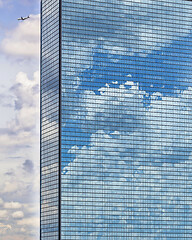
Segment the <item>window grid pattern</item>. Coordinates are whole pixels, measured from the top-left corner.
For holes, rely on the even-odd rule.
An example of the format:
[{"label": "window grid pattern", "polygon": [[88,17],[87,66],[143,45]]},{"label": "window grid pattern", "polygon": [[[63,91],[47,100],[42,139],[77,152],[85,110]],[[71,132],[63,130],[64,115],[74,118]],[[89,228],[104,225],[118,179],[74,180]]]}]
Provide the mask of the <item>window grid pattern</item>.
[{"label": "window grid pattern", "polygon": [[115,0],[62,0],[62,49],[61,78],[62,82],[61,133],[61,239],[87,240],[164,239],[192,239],[192,210],[191,206],[192,198],[192,146],[192,115],[191,62],[192,40],[191,36],[192,18],[192,2],[181,0],[154,1],[142,0],[138,1],[132,0],[119,1]]},{"label": "window grid pattern", "polygon": [[42,0],[41,29],[41,240],[59,240],[59,2],[56,0]]}]

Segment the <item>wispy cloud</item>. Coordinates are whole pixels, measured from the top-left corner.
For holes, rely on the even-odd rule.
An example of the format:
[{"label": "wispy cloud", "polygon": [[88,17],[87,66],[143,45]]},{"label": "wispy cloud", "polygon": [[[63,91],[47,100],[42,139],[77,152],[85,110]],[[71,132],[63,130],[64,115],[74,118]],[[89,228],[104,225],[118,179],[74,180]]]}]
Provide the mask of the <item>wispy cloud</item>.
[{"label": "wispy cloud", "polygon": [[23,169],[28,173],[33,173],[34,169],[34,163],[30,160],[25,160],[25,162],[23,164]]},{"label": "wispy cloud", "polygon": [[0,210],[0,218],[1,220],[7,218],[8,217],[8,213],[7,210]]},{"label": "wispy cloud", "polygon": [[[39,180],[37,168],[34,174],[25,175],[23,173],[23,165],[22,165],[15,169],[15,176],[7,176],[7,182],[4,183],[5,186],[3,190],[1,185],[0,188],[2,199],[0,199],[0,205],[2,210],[0,210],[0,233],[1,239],[5,240],[10,239],[10,240],[15,239],[28,239],[32,240],[33,239],[37,239],[39,230],[39,212],[38,197],[37,199],[39,188],[38,184]],[[13,199],[16,201],[9,201],[9,199]],[[35,179],[34,176],[35,173],[37,177]]]},{"label": "wispy cloud", "polygon": [[12,229],[11,225],[6,225],[2,223],[0,223],[0,234],[6,234],[8,231]]},{"label": "wispy cloud", "polygon": [[22,205],[18,202],[8,202],[4,204],[4,208],[9,209],[18,209],[22,207]]},{"label": "wispy cloud", "polygon": [[[74,155],[74,159],[63,171],[62,181],[65,192],[62,197],[63,205],[63,211],[66,211],[63,230],[83,238],[83,230],[89,228],[88,239],[105,239],[106,235],[111,239],[115,236],[119,239],[127,239],[127,230],[134,235],[136,239],[140,239],[141,233],[143,238],[153,238],[155,233],[157,240],[163,236],[167,237],[170,231],[177,231],[183,222],[183,212],[186,208],[186,218],[190,221],[192,214],[191,206],[192,198],[190,185],[185,184],[191,182],[191,171],[192,167],[191,160],[192,144],[190,134],[192,130],[191,112],[192,106],[191,98],[192,94],[192,87],[177,96],[164,97],[159,93],[153,93],[150,107],[147,111],[141,100],[147,93],[140,90],[139,86],[127,81],[132,88],[126,89],[124,85],[114,88],[107,85],[101,89],[101,95],[97,95],[90,91],[86,91],[82,98],[82,104],[80,112],[76,111],[76,117],[83,116],[87,121],[85,126],[95,132],[90,136],[90,144],[80,147],[73,145],[69,153]],[[157,224],[163,218],[165,222],[173,221],[175,225],[168,228],[156,229]],[[185,238],[185,232],[190,233],[190,228],[179,233],[181,239]],[[146,224],[150,230],[145,234]],[[115,221],[106,222],[106,212],[107,218]],[[167,131],[168,121],[172,123]],[[172,189],[178,189],[173,195]],[[87,162],[87,156],[91,158]],[[164,194],[162,199],[158,197]],[[88,219],[87,223],[82,219]],[[94,131],[93,125],[97,127]],[[100,201],[101,197],[105,201]],[[146,202],[150,202],[149,206]]]},{"label": "wispy cloud", "polygon": [[0,0],[0,7],[4,6],[3,5],[3,0]]},{"label": "wispy cloud", "polygon": [[[13,119],[7,122],[7,128],[0,130],[0,136],[1,160],[6,171],[1,170],[3,178],[3,182],[0,185],[1,198],[0,201],[1,208],[0,215],[0,234],[2,235],[2,239],[13,239],[30,240],[36,238],[38,235],[39,219],[38,212],[39,174],[37,160],[38,144],[39,135],[39,72],[35,72],[32,78],[29,78],[26,73],[19,72],[16,77],[15,81],[7,94],[11,94],[12,102],[12,107],[14,111]],[[6,165],[6,161],[2,159],[9,159],[9,164]],[[35,224],[29,224],[33,222],[35,218]]]},{"label": "wispy cloud", "polygon": [[[0,240],[31,240],[38,239],[39,231],[39,157],[39,86],[39,64],[40,16],[38,15],[31,15],[27,21],[22,22],[16,21],[14,15],[13,17],[17,24],[16,28],[5,30],[1,36],[0,49],[1,74],[0,79],[1,92],[0,93],[1,102],[0,106],[3,113],[1,116],[3,124],[0,129],[0,163],[2,167],[0,169],[0,196]],[[5,10],[11,4],[10,12],[12,11],[15,4],[13,0],[0,0],[0,6],[1,10]],[[21,0],[15,5],[22,8],[26,13],[26,6],[36,5],[29,1]],[[30,221],[37,223],[29,225]],[[12,22],[10,17],[9,22]],[[14,21],[11,25],[15,24]]]},{"label": "wispy cloud", "polygon": [[14,219],[22,219],[24,217],[24,213],[21,211],[17,211],[13,213],[12,216]]},{"label": "wispy cloud", "polygon": [[39,111],[39,92],[38,88],[39,84],[39,74],[40,73],[36,72],[33,79],[29,79],[26,74],[21,72],[17,75],[16,79],[16,83],[11,87],[11,92],[13,93],[13,97],[15,104],[15,116],[11,121],[7,123],[7,128],[0,132],[0,141],[1,147],[3,151],[17,148],[20,146],[30,147],[34,139],[33,137],[35,133],[38,121],[37,122]]}]

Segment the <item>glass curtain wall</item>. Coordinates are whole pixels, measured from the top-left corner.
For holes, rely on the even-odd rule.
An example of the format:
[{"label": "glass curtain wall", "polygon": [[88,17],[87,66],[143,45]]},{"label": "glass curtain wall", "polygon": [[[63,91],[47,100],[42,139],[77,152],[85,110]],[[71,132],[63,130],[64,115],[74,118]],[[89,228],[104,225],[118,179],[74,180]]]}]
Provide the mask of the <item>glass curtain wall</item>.
[{"label": "glass curtain wall", "polygon": [[192,2],[183,0],[66,0],[62,0],[62,19],[61,86],[62,90],[61,123],[61,239],[103,240],[138,239],[192,239],[192,105],[192,70],[191,65],[192,43]]},{"label": "glass curtain wall", "polygon": [[59,0],[42,0],[41,29],[41,240],[59,240]]}]

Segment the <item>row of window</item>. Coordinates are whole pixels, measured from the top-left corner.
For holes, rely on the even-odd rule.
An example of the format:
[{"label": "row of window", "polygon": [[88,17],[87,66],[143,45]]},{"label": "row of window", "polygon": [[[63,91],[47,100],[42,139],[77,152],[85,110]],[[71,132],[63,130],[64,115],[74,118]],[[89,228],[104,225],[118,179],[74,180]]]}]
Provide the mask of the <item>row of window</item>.
[{"label": "row of window", "polygon": [[[86,10],[93,10],[95,5],[98,8],[96,8],[102,15],[103,13],[110,14],[113,10],[113,12],[117,11],[117,13],[123,7],[124,11],[126,6],[129,7],[133,8],[135,7],[140,8],[136,10],[142,11],[143,8],[145,13],[148,9],[153,11],[155,10],[161,12],[164,10],[169,13],[168,6],[172,7],[174,3],[174,7],[173,12],[172,12],[168,14],[175,13],[171,15],[174,16],[182,10],[186,10],[188,13],[191,9],[191,4],[189,1],[185,0],[181,2],[176,2],[173,0],[172,1],[168,0],[161,0],[160,2],[154,1],[140,2],[132,0],[126,0],[126,2],[119,2],[115,1],[115,4],[113,1],[109,1],[108,0],[107,5],[105,0],[95,1],[95,0],[90,2],[86,1],[81,1],[80,5],[74,0],[65,0],[62,5],[63,9],[67,8],[73,10],[76,12],[80,10],[80,8],[83,13]],[[78,5],[78,9],[77,11],[77,7]]]},{"label": "row of window", "polygon": [[[42,27],[41,31],[42,35],[42,41],[41,78],[41,151],[41,221],[41,240],[58,240],[58,228],[54,225],[50,225],[47,231],[47,226],[42,223],[51,220],[58,224],[58,205],[59,207],[58,198],[59,177],[58,174],[58,158],[59,154],[58,145],[58,137],[57,122],[58,118],[57,114],[59,105],[58,106],[58,101],[59,72],[58,68],[59,50],[59,21],[58,16],[59,8],[59,2],[55,0],[54,1],[48,0],[42,0]],[[49,205],[49,211],[45,211],[47,202]],[[46,10],[46,5],[51,11]],[[51,98],[52,102],[49,102]],[[47,151],[43,150],[47,148]]]}]

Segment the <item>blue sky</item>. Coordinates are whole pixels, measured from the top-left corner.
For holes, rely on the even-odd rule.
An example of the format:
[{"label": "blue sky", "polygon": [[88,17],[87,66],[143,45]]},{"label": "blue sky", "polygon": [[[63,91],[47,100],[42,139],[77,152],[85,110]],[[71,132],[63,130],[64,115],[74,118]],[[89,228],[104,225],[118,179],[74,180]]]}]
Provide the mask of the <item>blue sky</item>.
[{"label": "blue sky", "polygon": [[1,5],[1,24],[5,24],[6,27],[11,26],[15,26],[18,24],[13,20],[19,16],[21,16],[31,14],[38,14],[40,9],[39,0],[29,1],[31,0],[19,0],[15,1],[11,0],[2,0],[0,1]]},{"label": "blue sky", "polygon": [[[0,166],[1,164],[0,175],[1,180],[0,187],[0,239],[5,240],[19,239],[20,240],[32,240],[38,238],[39,224],[39,127],[39,48],[40,28],[39,24],[40,0],[31,1],[27,0],[20,0],[16,1],[10,0],[0,0],[0,82],[0,110],[1,114],[0,123]],[[29,15],[32,17],[27,21],[21,23],[16,18]]]}]

